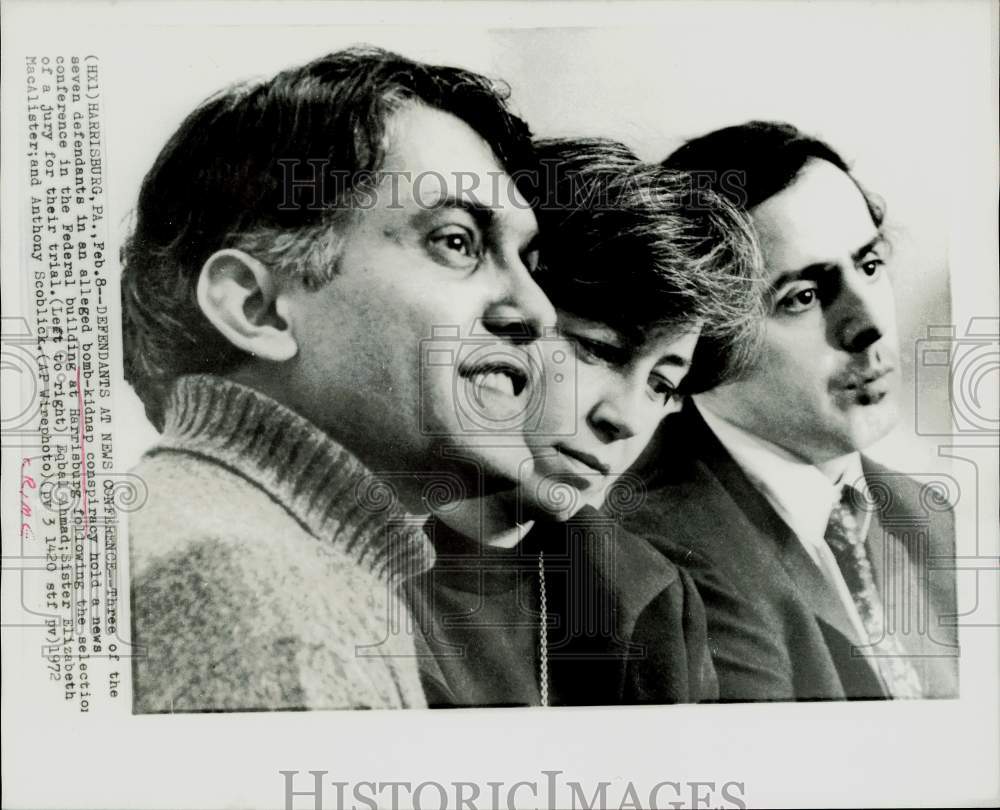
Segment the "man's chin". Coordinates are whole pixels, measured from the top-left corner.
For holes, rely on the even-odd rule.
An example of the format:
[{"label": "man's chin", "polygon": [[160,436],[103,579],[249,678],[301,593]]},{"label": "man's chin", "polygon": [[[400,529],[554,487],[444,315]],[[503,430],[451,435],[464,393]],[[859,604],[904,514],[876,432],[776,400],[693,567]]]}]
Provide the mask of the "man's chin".
[{"label": "man's chin", "polygon": [[854,407],[851,417],[852,431],[859,449],[863,449],[887,436],[900,422],[900,412],[898,400],[892,396],[887,396],[879,401],[868,404],[860,404]]},{"label": "man's chin", "polygon": [[482,494],[494,493],[516,486],[521,469],[531,462],[531,453],[520,439],[504,436],[492,439],[487,436],[470,435],[440,441],[435,451],[436,457],[444,460],[447,466],[461,473],[467,480],[480,482],[486,491]]},{"label": "man's chin", "polygon": [[868,405],[852,405],[845,407],[841,402],[823,411],[812,411],[804,418],[792,421],[783,431],[771,430],[766,434],[757,434],[779,446],[794,456],[815,465],[820,465],[856,452],[862,452],[890,434],[899,422],[898,402],[888,398],[876,404]]},{"label": "man's chin", "polygon": [[582,478],[582,483],[560,476],[548,474],[531,452],[524,447],[474,447],[467,445],[460,450],[456,447],[449,448],[453,469],[460,474],[470,488],[470,494],[485,497],[499,497],[499,501],[509,504],[512,519],[521,522],[532,520],[566,521],[587,505],[600,498],[602,494],[590,479]]}]

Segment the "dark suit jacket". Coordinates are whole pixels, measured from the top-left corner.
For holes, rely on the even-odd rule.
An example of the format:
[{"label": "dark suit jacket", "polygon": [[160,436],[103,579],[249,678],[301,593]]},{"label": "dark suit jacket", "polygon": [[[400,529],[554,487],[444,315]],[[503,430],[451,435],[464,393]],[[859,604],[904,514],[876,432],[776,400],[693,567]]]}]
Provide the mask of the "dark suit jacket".
[{"label": "dark suit jacket", "polygon": [[[693,702],[718,699],[718,685],[708,647],[706,616],[693,580],[643,538],[630,535],[615,521],[588,507],[567,523],[536,524],[521,544],[510,565],[523,567],[523,589],[537,589],[538,550],[544,550],[548,624],[547,640],[550,705],[595,705]],[[464,655],[475,656],[478,643],[507,645],[502,635],[523,629],[490,626],[478,637],[466,626],[460,634],[454,630],[463,617],[440,616],[434,605],[434,569],[408,581],[405,589],[412,613],[421,631],[418,635],[422,680],[429,705],[433,707],[472,705],[460,695],[477,689],[461,685],[468,677],[483,678],[482,670],[463,665],[462,658],[428,655],[460,640],[467,649]],[[489,705],[513,705],[504,694],[496,694]],[[439,552],[437,567],[448,566],[453,562]],[[537,662],[516,661],[511,666],[536,668]],[[467,557],[457,562],[466,567],[475,562]],[[537,597],[524,603],[537,605]],[[487,588],[481,598],[490,599]]]},{"label": "dark suit jacket", "polygon": [[[691,403],[665,421],[644,459],[641,472],[648,491],[643,507],[626,519],[628,530],[646,537],[693,576],[707,608],[711,652],[719,678],[721,700],[733,701],[886,698],[887,693],[870,656],[859,649],[861,643],[840,600],[800,542],[730,456]],[[956,615],[954,572],[946,569],[954,558],[954,524],[950,507],[914,480],[862,458],[867,482],[879,502],[866,542],[886,611],[887,632],[895,631],[914,663],[927,697],[956,697],[958,692]]]}]

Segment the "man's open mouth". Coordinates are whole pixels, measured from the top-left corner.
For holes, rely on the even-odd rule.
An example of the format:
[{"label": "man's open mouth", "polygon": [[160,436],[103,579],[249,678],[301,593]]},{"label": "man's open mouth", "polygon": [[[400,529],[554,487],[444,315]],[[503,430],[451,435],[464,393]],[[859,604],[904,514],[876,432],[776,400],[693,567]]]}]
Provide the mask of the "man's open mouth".
[{"label": "man's open mouth", "polygon": [[528,376],[524,370],[511,363],[504,361],[481,363],[461,371],[461,375],[466,378],[472,383],[477,401],[482,399],[482,393],[493,392],[502,394],[512,397],[519,397],[528,385]]}]

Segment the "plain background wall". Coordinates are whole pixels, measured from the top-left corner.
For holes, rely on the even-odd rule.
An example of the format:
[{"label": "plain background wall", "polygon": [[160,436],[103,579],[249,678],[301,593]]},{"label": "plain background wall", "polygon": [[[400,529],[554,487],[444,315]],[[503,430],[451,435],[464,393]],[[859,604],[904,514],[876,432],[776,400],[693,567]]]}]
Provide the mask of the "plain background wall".
[{"label": "plain background wall", "polygon": [[[989,84],[969,83],[966,67],[933,56],[962,47],[961,15],[943,16],[935,4],[774,4],[714,2],[665,4],[656,25],[601,28],[436,29],[339,27],[333,28],[178,27],[119,46],[107,102],[113,220],[132,207],[141,177],[172,130],[202,98],[233,80],[261,76],[351,43],[371,42],[420,58],[460,64],[506,80],[511,87],[512,102],[539,135],[606,135],[626,141],[648,160],[661,159],[684,139],[718,127],[754,118],[782,119],[830,141],[854,165],[858,178],[885,200],[895,248],[890,267],[896,279],[904,384],[903,419],[896,432],[873,449],[874,456],[913,473],[937,466],[934,443],[915,436],[915,351],[928,326],[951,323],[948,266],[948,218],[954,190],[947,166],[957,147],[962,121],[988,101]],[[130,463],[154,438],[129,390],[118,403],[136,429],[119,447]],[[948,430],[947,392],[940,385],[921,392],[922,419]]]}]

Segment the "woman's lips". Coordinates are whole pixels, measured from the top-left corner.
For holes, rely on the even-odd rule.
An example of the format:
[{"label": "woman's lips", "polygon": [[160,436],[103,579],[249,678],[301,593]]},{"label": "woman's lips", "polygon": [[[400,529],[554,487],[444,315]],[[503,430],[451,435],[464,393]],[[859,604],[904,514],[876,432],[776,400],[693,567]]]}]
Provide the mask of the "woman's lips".
[{"label": "woman's lips", "polygon": [[574,465],[586,467],[590,473],[596,472],[603,476],[607,476],[610,472],[610,467],[595,456],[586,452],[574,449],[562,444],[557,444],[555,447],[562,457],[569,459]]}]

